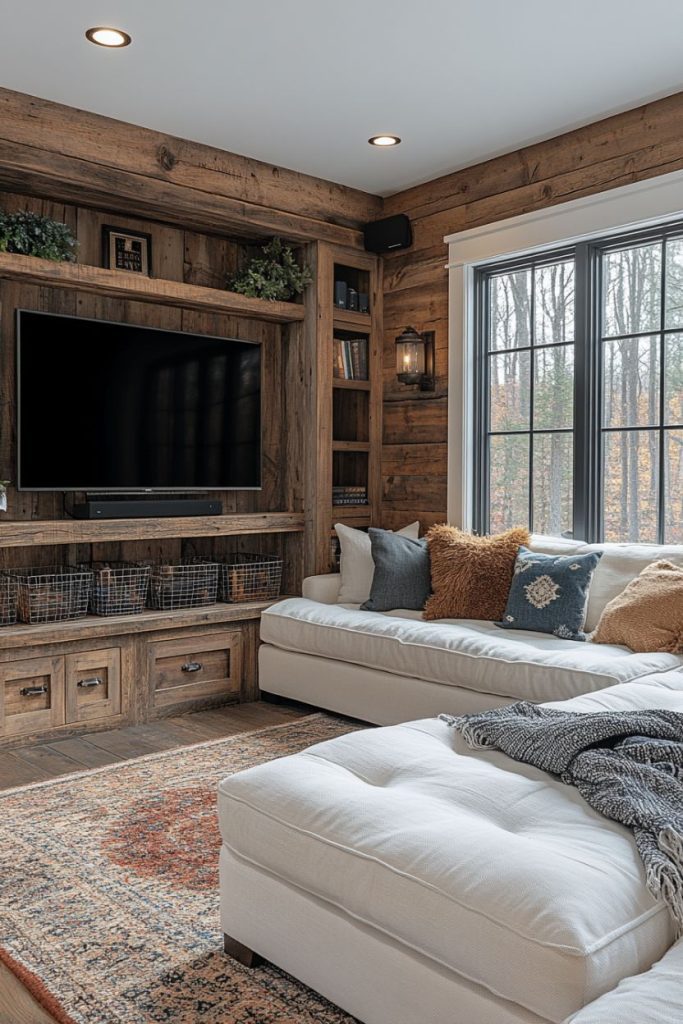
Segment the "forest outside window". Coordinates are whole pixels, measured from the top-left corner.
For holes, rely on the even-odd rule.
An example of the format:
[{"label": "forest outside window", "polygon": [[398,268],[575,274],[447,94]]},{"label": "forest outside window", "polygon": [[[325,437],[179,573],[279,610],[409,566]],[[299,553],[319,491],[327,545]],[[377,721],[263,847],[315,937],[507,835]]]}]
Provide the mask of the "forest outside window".
[{"label": "forest outside window", "polygon": [[539,533],[590,540],[683,543],[683,227],[679,225],[648,234],[610,239],[477,271],[475,526],[480,532],[497,532],[520,523]]}]

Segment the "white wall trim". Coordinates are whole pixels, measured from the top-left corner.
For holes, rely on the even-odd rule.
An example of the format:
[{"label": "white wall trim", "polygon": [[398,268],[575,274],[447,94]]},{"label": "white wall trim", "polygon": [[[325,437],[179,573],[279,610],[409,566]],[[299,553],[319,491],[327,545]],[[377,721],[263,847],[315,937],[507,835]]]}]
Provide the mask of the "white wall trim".
[{"label": "white wall trim", "polygon": [[449,247],[449,350],[447,520],[466,529],[471,528],[474,438],[472,376],[474,342],[472,308],[474,269],[478,265],[576,242],[683,218],[683,170],[663,175],[497,222],[446,236]]}]

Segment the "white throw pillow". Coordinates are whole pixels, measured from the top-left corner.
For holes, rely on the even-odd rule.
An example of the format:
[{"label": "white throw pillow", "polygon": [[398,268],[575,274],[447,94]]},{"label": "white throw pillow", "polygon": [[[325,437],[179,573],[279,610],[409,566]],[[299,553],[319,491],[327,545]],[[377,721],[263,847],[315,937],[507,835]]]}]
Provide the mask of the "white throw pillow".
[{"label": "white throw pillow", "polygon": [[[338,603],[359,605],[368,600],[371,590],[375,566],[372,558],[370,538],[365,531],[340,524],[335,524],[335,530],[339,539],[341,552],[340,565],[341,581],[338,599]],[[419,520],[395,532],[415,540],[419,538]]]}]

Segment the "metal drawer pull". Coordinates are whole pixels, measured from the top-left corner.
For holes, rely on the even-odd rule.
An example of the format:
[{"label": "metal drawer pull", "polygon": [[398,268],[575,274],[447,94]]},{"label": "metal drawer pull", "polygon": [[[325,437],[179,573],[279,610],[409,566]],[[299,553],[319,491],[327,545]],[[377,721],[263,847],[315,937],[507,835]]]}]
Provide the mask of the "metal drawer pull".
[{"label": "metal drawer pull", "polygon": [[42,695],[48,692],[48,685],[39,685],[37,686],[33,686],[25,687],[20,690],[20,695],[27,697]]},{"label": "metal drawer pull", "polygon": [[83,688],[91,688],[96,687],[102,685],[102,679],[98,677],[95,677],[87,679],[82,679],[78,681],[77,686]]},{"label": "metal drawer pull", "polygon": [[196,672],[202,670],[203,666],[202,663],[195,661],[190,662],[186,663],[182,666],[182,672]]}]

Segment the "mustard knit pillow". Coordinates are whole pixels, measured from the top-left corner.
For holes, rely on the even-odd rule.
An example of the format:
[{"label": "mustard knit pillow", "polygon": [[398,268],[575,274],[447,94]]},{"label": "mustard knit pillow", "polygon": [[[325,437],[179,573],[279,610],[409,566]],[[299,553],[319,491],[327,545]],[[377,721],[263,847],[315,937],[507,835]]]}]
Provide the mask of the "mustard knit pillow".
[{"label": "mustard knit pillow", "polygon": [[645,567],[638,576],[629,583],[624,590],[605,606],[592,639],[594,643],[624,645],[636,652],[656,652],[683,653],[683,568],[666,561],[658,561]]},{"label": "mustard knit pillow", "polygon": [[516,556],[520,546],[529,544],[530,536],[526,528],[515,528],[497,536],[481,537],[466,533],[448,525],[436,525],[427,534],[431,564],[432,595],[425,605],[424,619],[459,618],[499,621],[503,618],[512,580]]}]

